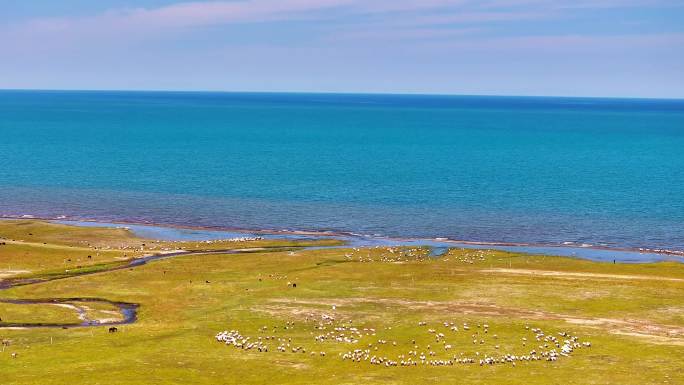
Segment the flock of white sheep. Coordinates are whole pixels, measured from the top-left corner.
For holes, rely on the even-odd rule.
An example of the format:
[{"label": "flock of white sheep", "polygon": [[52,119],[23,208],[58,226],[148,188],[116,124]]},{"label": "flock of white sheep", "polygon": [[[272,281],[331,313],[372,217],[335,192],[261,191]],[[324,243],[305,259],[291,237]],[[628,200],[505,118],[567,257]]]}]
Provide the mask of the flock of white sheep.
[{"label": "flock of white sheep", "polygon": [[[244,351],[269,352],[269,345],[275,345],[277,352],[286,353],[307,354],[314,356],[327,356],[322,346],[337,350],[332,345],[336,344],[351,345],[365,345],[356,349],[338,353],[338,357],[344,361],[389,367],[434,366],[451,366],[461,364],[485,366],[501,364],[508,364],[512,366],[522,362],[543,361],[552,362],[572,355],[577,349],[591,347],[591,343],[587,341],[580,342],[579,337],[567,332],[559,332],[555,335],[546,333],[539,328],[524,327],[530,338],[522,337],[519,343],[526,353],[500,352],[499,337],[491,332],[489,324],[477,324],[446,322],[428,328],[428,323],[424,321],[418,322],[418,328],[427,333],[434,342],[421,345],[414,339],[401,343],[376,337],[376,328],[353,327],[351,321],[336,322],[334,316],[327,314],[309,314],[305,320],[314,323],[314,328],[311,332],[314,340],[314,349],[308,349],[302,344],[293,343],[292,338],[269,335],[254,338],[243,336],[238,330],[222,331],[215,336],[217,341]],[[447,341],[457,335],[467,338],[467,345]],[[289,320],[282,329],[289,330],[295,328],[295,323]],[[468,352],[453,353],[457,346],[463,348],[467,347]],[[269,328],[264,326],[260,329],[260,333],[269,333]],[[397,351],[408,345],[407,352]],[[280,328],[273,326],[274,335]],[[528,343],[532,345],[532,349],[527,347]],[[508,349],[513,348],[509,342]]]}]

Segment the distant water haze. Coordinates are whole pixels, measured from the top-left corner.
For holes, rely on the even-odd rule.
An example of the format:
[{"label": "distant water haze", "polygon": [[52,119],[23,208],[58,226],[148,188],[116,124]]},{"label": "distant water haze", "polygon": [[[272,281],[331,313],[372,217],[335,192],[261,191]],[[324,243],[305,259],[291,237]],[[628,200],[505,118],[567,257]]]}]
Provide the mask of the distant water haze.
[{"label": "distant water haze", "polygon": [[258,229],[333,230],[398,237],[445,237],[461,240],[555,244],[568,242],[616,247],[639,247],[684,250],[684,101],[607,99],[306,94],[171,93],[0,91],[0,214],[80,218]]}]

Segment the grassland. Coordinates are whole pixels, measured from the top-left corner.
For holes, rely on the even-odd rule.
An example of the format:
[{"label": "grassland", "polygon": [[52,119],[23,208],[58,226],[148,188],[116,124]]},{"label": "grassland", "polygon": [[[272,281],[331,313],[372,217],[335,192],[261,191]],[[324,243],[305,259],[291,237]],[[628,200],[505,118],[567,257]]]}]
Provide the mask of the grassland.
[{"label": "grassland", "polygon": [[[426,250],[349,249],[277,250],[297,246],[287,241],[255,241],[216,246],[196,245],[192,249],[271,247],[247,254],[196,254],[160,260],[145,265],[2,290],[0,298],[99,298],[140,304],[137,323],[120,326],[118,333],[109,333],[105,327],[54,329],[0,329],[0,339],[12,341],[0,356],[1,384],[262,384],[454,383],[477,384],[684,384],[681,361],[684,356],[684,265],[674,262],[637,265],[602,264],[572,259],[453,249],[443,258],[428,259]],[[98,263],[116,263],[132,250],[117,248],[117,244],[135,248],[151,244],[126,232],[114,234],[104,229],[73,229],[31,221],[32,245],[0,245],[0,266],[10,265],[25,277],[45,276],[63,268],[64,258],[75,260],[89,247],[110,248]],[[562,340],[558,332],[567,332],[592,346],[579,348],[560,359],[490,365],[460,364],[449,366],[388,367],[341,359],[344,354],[355,349],[368,349],[372,355],[394,359],[411,351],[435,352],[434,359],[498,357],[503,354],[527,355],[532,350],[547,350],[530,330],[537,328]],[[68,309],[45,305],[30,308],[0,304],[0,317],[9,322],[74,320]],[[215,334],[230,329],[270,346],[268,352],[247,350],[216,342]],[[20,222],[0,226],[0,237],[25,241],[27,229]],[[111,317],[114,309],[92,304],[91,317]],[[337,336],[354,337],[355,343],[316,338]],[[158,248],[191,248],[189,244],[158,244]],[[29,255],[17,254],[17,246],[31,247]],[[69,246],[52,255],[55,247]],[[285,353],[276,350],[289,343]],[[438,332],[446,336],[436,342]]]},{"label": "grassland", "polygon": [[61,306],[56,305],[40,304],[30,305],[22,304],[0,303],[0,314],[3,322],[24,323],[74,323],[76,324],[80,322],[76,313],[71,309]]}]

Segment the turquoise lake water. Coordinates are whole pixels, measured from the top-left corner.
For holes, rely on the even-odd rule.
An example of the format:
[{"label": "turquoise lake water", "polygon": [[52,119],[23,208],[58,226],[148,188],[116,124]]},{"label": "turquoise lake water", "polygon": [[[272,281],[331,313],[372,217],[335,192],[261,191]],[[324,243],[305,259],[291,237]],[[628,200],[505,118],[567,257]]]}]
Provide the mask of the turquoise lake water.
[{"label": "turquoise lake water", "polygon": [[0,91],[0,216],[26,215],[253,229],[331,230],[392,237],[449,238],[459,240],[581,245],[684,250],[684,101],[562,98],[296,94],[162,93]]}]

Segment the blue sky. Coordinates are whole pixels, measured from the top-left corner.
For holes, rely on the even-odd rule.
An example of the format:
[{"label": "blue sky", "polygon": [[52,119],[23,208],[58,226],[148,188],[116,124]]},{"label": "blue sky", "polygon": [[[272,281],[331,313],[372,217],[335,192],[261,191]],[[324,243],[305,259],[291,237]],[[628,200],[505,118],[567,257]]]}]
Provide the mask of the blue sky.
[{"label": "blue sky", "polygon": [[221,1],[133,0],[0,0],[0,88],[267,91],[424,93],[646,97],[684,97],[684,0],[483,0],[243,0]]}]

